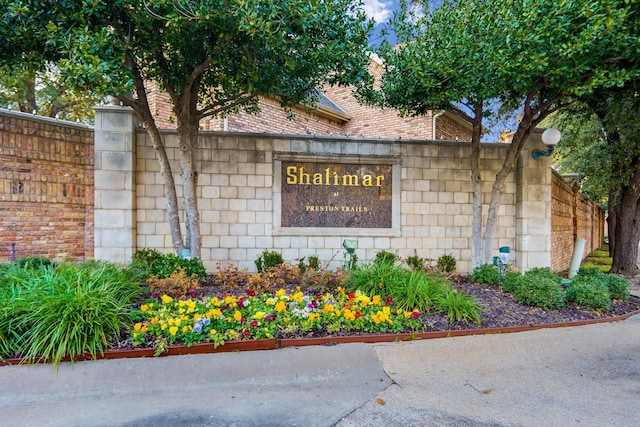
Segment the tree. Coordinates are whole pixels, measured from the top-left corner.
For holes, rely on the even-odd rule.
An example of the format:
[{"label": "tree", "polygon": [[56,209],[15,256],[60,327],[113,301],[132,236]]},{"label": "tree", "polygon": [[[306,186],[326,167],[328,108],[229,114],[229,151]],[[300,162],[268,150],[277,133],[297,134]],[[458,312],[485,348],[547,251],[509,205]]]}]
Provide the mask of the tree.
[{"label": "tree", "polygon": [[[431,109],[449,109],[469,116],[473,126],[470,157],[473,198],[472,253],[472,267],[489,262],[496,219],[506,179],[513,170],[526,140],[536,126],[546,117],[570,103],[578,96],[590,93],[596,88],[620,85],[638,75],[638,4],[619,0],[608,0],[596,2],[562,0],[554,2],[539,0],[488,2],[481,0],[457,1],[446,0],[417,11],[405,3],[392,22],[400,42],[397,46],[383,45],[378,52],[387,67],[378,92],[362,91],[362,96],[376,104],[398,108],[405,115],[422,115]],[[482,235],[482,203],[480,157],[480,142],[489,105],[496,102],[517,107],[522,115],[503,163],[493,182],[484,235]]]},{"label": "tree", "polygon": [[597,200],[607,200],[609,215],[608,214],[610,252],[613,258],[612,272],[629,276],[637,274],[638,246],[640,242],[640,127],[636,118],[640,109],[637,84],[640,83],[637,79],[622,88],[614,88],[596,91],[591,95],[583,98],[575,106],[553,118],[552,123],[562,129],[566,136],[562,144],[558,147],[559,169],[566,172],[578,173],[582,181],[582,191]]},{"label": "tree", "polygon": [[50,63],[40,64],[35,64],[25,61],[10,67],[3,67],[0,71],[0,107],[19,110],[20,111],[58,119],[88,123],[93,123],[93,107],[105,102],[103,98],[94,94],[76,90],[67,86],[54,65]]},{"label": "tree", "polygon": [[[198,130],[200,119],[210,116],[221,116],[242,109],[256,113],[258,96],[263,95],[279,99],[284,109],[298,104],[313,105],[317,100],[316,88],[324,84],[359,84],[367,79],[367,35],[371,27],[357,0],[210,0],[206,1],[132,0],[76,0],[54,1],[27,0],[23,1],[0,1],[5,19],[0,29],[0,35],[6,43],[0,43],[0,59],[15,64],[24,54],[38,54],[42,60],[54,60],[67,82],[74,86],[104,94],[114,94],[123,104],[132,108],[146,129],[156,152],[165,184],[168,217],[173,245],[178,253],[189,246],[192,256],[199,256],[201,243],[196,191],[198,180]],[[146,98],[150,82],[156,84],[171,97],[179,138],[180,174],[186,218],[186,242],[181,231],[175,181],[163,143]]]}]

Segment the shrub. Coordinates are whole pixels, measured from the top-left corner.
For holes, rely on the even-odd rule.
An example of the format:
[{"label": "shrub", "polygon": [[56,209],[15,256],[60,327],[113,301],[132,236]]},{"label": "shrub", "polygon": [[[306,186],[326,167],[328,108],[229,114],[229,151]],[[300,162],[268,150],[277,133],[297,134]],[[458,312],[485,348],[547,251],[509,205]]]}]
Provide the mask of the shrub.
[{"label": "shrub", "polygon": [[472,281],[476,283],[491,285],[497,285],[501,277],[499,269],[495,266],[491,264],[484,264],[473,269],[471,277]]},{"label": "shrub", "polygon": [[560,284],[549,278],[527,277],[525,276],[522,284],[515,289],[513,294],[516,301],[521,304],[538,307],[544,309],[555,309],[563,307],[565,303],[565,292],[563,288]]},{"label": "shrub", "polygon": [[195,275],[200,279],[206,277],[207,274],[201,260],[197,258],[181,258],[172,253],[164,254],[154,249],[142,249],[134,253],[132,260],[129,266],[129,271],[136,277],[143,281],[153,276],[161,279],[168,278],[180,268],[183,268],[188,276]]},{"label": "shrub", "polygon": [[582,266],[578,269],[577,276],[598,276],[603,273],[602,272],[600,268],[595,266]]},{"label": "shrub", "polygon": [[504,277],[501,278],[499,282],[504,291],[512,293],[520,286],[524,283],[524,278],[523,274],[517,271],[506,271]]},{"label": "shrub", "polygon": [[456,261],[455,257],[451,254],[444,254],[438,258],[436,264],[439,270],[443,272],[450,273],[456,271]]},{"label": "shrub", "polygon": [[313,256],[309,256],[309,268],[317,271],[321,269],[320,261],[318,256],[312,255]]},{"label": "shrub", "polygon": [[612,274],[604,274],[606,282],[607,287],[610,294],[611,299],[622,300],[626,300],[630,297],[629,286],[629,281],[622,277]]},{"label": "shrub", "polygon": [[50,266],[55,268],[60,264],[55,261],[42,256],[27,256],[16,259],[15,263],[18,267],[28,269],[37,269]]},{"label": "shrub", "polygon": [[612,274],[604,273],[597,267],[581,267],[573,281],[587,281],[603,283],[608,289],[611,299],[622,300],[628,299],[630,295],[629,290],[629,282],[625,278]]},{"label": "shrub", "polygon": [[173,297],[185,296],[192,293],[199,288],[198,277],[194,274],[187,276],[185,269],[179,266],[177,270],[168,277],[164,278],[160,278],[153,276],[146,281],[151,291],[160,295],[166,294]]},{"label": "shrub", "polygon": [[567,289],[566,294],[567,302],[592,309],[596,310],[607,311],[610,309],[611,301],[608,289],[605,283],[599,280],[583,280],[574,281]]},{"label": "shrub", "polygon": [[547,279],[551,280],[557,283],[561,283],[561,279],[560,276],[548,267],[537,267],[531,269],[524,273],[524,276],[532,280]]},{"label": "shrub", "polygon": [[414,270],[421,270],[425,269],[426,265],[426,260],[423,258],[416,255],[414,255],[406,258],[407,265]]},{"label": "shrub", "polygon": [[375,257],[374,262],[379,263],[379,262],[386,263],[394,263],[398,261],[399,260],[399,256],[397,254],[384,250],[377,252]]},{"label": "shrub", "polygon": [[258,257],[254,262],[258,271],[260,272],[272,267],[275,267],[279,265],[284,263],[283,255],[279,252],[274,250],[273,251],[269,251],[265,249]]}]

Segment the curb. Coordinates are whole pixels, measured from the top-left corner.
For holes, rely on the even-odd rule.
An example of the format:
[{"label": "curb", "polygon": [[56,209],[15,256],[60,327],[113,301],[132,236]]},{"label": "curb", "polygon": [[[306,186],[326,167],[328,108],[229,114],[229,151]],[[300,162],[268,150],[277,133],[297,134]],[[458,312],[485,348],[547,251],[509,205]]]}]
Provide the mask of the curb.
[{"label": "curb", "polygon": [[[190,346],[178,345],[169,347],[168,351],[158,356],[154,356],[155,349],[151,348],[124,350],[114,350],[95,355],[87,354],[82,355],[72,361],[67,357],[63,358],[61,362],[69,362],[95,360],[132,358],[159,357],[198,354],[208,354],[239,351],[272,350],[274,349],[320,345],[332,345],[352,343],[364,343],[369,344],[389,342],[397,342],[427,339],[434,339],[478,335],[487,335],[513,333],[547,329],[581,326],[603,323],[610,323],[625,320],[632,316],[640,314],[640,309],[617,316],[568,322],[507,327],[491,328],[467,329],[414,333],[344,336],[332,336],[312,338],[293,338],[234,341],[228,342],[216,348],[212,343],[201,343]],[[0,366],[30,364],[27,360],[20,358],[0,359]],[[43,360],[39,360],[31,363],[49,363]]]}]

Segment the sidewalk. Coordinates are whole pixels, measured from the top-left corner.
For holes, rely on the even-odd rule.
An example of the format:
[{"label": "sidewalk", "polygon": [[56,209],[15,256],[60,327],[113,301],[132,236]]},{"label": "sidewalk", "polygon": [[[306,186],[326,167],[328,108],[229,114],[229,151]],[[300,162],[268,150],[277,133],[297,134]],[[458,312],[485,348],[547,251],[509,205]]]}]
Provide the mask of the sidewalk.
[{"label": "sidewalk", "polygon": [[57,372],[49,365],[0,367],[0,424],[10,426],[335,426],[343,427],[390,426],[623,426],[640,425],[640,316],[633,316],[625,321],[500,335],[474,336],[396,343],[304,347],[263,351],[141,359],[106,360],[63,364]]}]

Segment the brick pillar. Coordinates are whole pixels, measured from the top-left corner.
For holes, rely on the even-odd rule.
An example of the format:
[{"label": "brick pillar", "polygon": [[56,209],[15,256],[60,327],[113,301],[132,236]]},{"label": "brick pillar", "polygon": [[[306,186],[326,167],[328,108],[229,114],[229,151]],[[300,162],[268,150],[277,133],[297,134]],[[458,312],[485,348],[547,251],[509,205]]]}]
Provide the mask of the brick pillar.
[{"label": "brick pillar", "polygon": [[95,223],[94,227],[95,245],[95,258],[120,263],[129,263],[136,247],[135,186],[135,127],[136,121],[134,111],[127,107],[109,105],[95,107]]},{"label": "brick pillar", "polygon": [[552,181],[551,162],[551,157],[543,157],[537,160],[533,159],[532,154],[534,150],[547,150],[541,139],[542,130],[535,130],[527,141],[518,161],[516,181],[517,186],[516,195],[516,241],[515,256],[516,266],[523,272],[535,267],[551,267],[551,185]]}]

